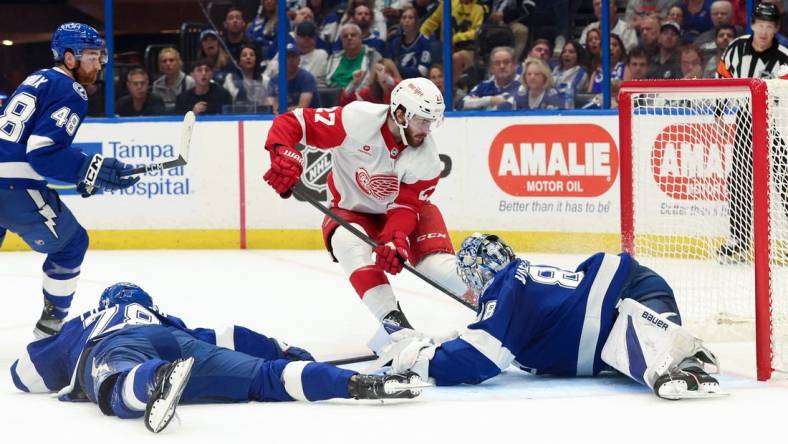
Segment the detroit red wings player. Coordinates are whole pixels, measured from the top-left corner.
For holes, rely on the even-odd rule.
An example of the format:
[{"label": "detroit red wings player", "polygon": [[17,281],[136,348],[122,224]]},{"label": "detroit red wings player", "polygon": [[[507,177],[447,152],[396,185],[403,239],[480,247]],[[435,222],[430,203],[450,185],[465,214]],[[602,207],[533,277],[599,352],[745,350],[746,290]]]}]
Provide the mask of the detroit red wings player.
[{"label": "detroit red wings player", "polygon": [[444,109],[442,94],[432,82],[423,77],[403,80],[392,93],[390,106],[357,101],[342,107],[295,110],[281,115],[274,120],[265,145],[271,157],[271,167],[263,178],[278,194],[286,193],[299,179],[303,169],[303,157],[294,147],[299,143],[322,149],[332,149],[332,169],[328,177],[332,210],[380,243],[373,261],[372,248],[326,216],[323,224],[323,234],[326,247],[348,275],[354,289],[379,321],[411,327],[400,309],[384,271],[394,275],[401,271],[402,264],[397,255],[408,260],[421,272],[459,296],[466,294],[467,288],[455,271],[454,251],[441,213],[428,199],[436,187],[442,167],[431,131],[442,122]]}]

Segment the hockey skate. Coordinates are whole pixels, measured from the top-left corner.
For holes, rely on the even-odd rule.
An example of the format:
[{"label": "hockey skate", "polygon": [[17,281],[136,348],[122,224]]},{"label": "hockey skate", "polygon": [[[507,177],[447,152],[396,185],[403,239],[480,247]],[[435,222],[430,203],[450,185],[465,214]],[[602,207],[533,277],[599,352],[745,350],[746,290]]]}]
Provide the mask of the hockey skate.
[{"label": "hockey skate", "polygon": [[695,366],[689,366],[685,368],[675,368],[668,373],[658,378],[654,384],[654,390],[656,395],[661,398],[671,400],[718,397],[729,395],[720,389],[717,379],[711,376],[699,367]]},{"label": "hockey skate", "polygon": [[382,323],[397,327],[413,329],[412,325],[409,322],[402,311],[398,302],[397,306],[397,310],[390,311],[381,321]]},{"label": "hockey skate", "polygon": [[352,398],[357,399],[383,399],[406,398],[414,398],[420,394],[422,388],[431,387],[431,384],[423,382],[415,372],[408,371],[400,374],[382,375],[373,375],[357,374],[351,377],[348,388]]},{"label": "hockey skate", "polygon": [[177,405],[189,379],[192,366],[195,358],[176,360],[170,364],[161,366],[157,371],[154,391],[147,404],[144,418],[147,429],[154,433],[158,433],[166,427],[174,416]]},{"label": "hockey skate", "polygon": [[49,301],[45,300],[44,308],[33,332],[36,339],[41,339],[56,335],[60,332],[64,321],[54,316],[56,309],[54,305]]}]

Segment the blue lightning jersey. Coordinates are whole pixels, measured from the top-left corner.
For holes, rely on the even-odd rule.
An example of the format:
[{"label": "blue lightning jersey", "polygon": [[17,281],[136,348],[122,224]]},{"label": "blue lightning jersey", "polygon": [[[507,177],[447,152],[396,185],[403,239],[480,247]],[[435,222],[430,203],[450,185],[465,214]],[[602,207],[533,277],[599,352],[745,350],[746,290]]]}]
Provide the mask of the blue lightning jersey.
[{"label": "blue lightning jersey", "polygon": [[148,308],[136,303],[123,303],[103,310],[95,309],[65,323],[60,334],[32,342],[26,348],[26,352],[12,364],[11,373],[15,386],[21,390],[29,392],[46,392],[59,391],[62,400],[78,399],[81,389],[78,384],[76,374],[81,356],[87,348],[122,330],[132,328],[144,328],[151,325],[162,325],[176,328],[185,332],[199,340],[268,360],[281,358],[283,354],[281,348],[276,340],[240,326],[231,326],[221,331],[203,328],[189,329],[180,318],[162,313],[154,308]]},{"label": "blue lightning jersey", "polygon": [[84,88],[59,68],[52,68],[37,71],[31,75],[17,88],[8,101],[0,118],[0,187],[13,186],[19,188],[42,188],[46,186],[45,176],[69,183],[76,183],[83,178],[78,176],[86,157],[80,149],[70,147],[75,135],[87,111],[88,97]]},{"label": "blue lightning jersey", "polygon": [[512,363],[533,374],[549,374],[559,376],[594,375],[605,368],[601,358],[601,350],[615,320],[615,308],[635,262],[628,254],[612,255],[597,252],[572,271],[563,270],[549,266],[533,265],[520,259],[513,261],[498,273],[481,295],[477,317],[459,337],[441,344],[429,364],[429,374],[439,386],[463,383],[478,383],[497,375]]}]

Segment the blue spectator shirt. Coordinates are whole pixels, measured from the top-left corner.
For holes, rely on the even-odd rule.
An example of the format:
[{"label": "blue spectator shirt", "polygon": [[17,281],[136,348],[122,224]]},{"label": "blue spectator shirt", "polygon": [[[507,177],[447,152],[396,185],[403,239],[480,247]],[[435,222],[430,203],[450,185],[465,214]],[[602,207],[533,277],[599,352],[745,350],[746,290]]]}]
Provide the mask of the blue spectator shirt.
[{"label": "blue spectator shirt", "polygon": [[545,90],[538,104],[532,107],[529,100],[529,92],[526,86],[520,86],[516,93],[504,103],[498,106],[498,110],[519,110],[546,109],[550,110],[555,109],[563,109],[565,101],[555,88],[550,88]]},{"label": "blue spectator shirt", "polygon": [[419,33],[416,39],[408,45],[403,42],[403,35],[399,34],[395,35],[386,43],[386,47],[383,53],[385,57],[394,60],[402,78],[427,77],[431,62],[430,43],[428,39]]},{"label": "blue spectator shirt", "polygon": [[[472,89],[462,100],[462,108],[472,109],[489,108],[487,105],[480,106],[468,106],[476,99],[504,94],[506,96],[514,96],[519,88],[521,87],[521,82],[516,76],[513,81],[504,86],[498,86],[494,78],[481,82]],[[498,109],[506,109],[499,106]]]},{"label": "blue spectator shirt", "polygon": [[[299,67],[297,74],[293,79],[289,79],[287,85],[287,102],[288,108],[297,105],[301,94],[307,92],[312,93],[312,98],[309,107],[314,108],[321,107],[320,102],[316,79],[312,74]],[[274,79],[269,82],[268,91],[269,97],[278,97],[278,82]]]}]

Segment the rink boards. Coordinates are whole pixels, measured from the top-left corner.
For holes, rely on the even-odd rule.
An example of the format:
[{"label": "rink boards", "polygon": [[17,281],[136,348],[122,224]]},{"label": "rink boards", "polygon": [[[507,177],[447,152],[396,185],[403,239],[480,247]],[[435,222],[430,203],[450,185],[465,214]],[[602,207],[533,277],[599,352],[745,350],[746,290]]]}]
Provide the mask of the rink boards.
[{"label": "rink boards", "polygon": [[[453,115],[434,133],[444,166],[443,177],[431,200],[440,206],[455,242],[472,231],[490,231],[503,234],[518,250],[559,251],[619,250],[619,184],[618,119],[614,113],[595,114],[544,115]],[[255,116],[242,118],[218,116],[200,118],[195,128],[188,166],[144,176],[132,189],[82,199],[68,188],[60,190],[64,200],[91,234],[91,248],[106,249],[187,248],[247,248],[312,249],[323,248],[319,228],[323,216],[306,203],[279,198],[261,179],[270,162],[263,143],[272,120]],[[133,164],[160,162],[177,155],[181,122],[176,118],[149,118],[145,119],[92,119],[82,125],[74,142],[87,152],[99,152]],[[330,150],[306,149],[307,165],[303,176],[304,190],[321,199],[326,199],[325,179],[330,167]],[[26,249],[21,240],[10,234],[2,249]]]}]

